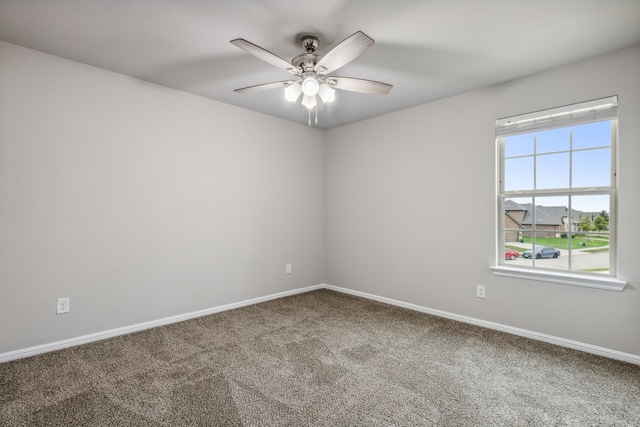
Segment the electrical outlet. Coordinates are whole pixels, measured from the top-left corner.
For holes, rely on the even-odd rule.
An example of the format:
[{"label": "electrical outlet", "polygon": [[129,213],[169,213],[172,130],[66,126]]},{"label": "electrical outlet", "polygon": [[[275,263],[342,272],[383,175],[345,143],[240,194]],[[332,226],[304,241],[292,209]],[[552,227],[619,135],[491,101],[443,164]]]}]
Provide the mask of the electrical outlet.
[{"label": "electrical outlet", "polygon": [[485,286],[483,285],[477,285],[477,297],[480,298],[485,298]]},{"label": "electrical outlet", "polygon": [[70,311],[70,299],[71,298],[68,297],[64,298],[58,298],[57,301],[57,309],[56,313],[58,314],[62,314],[67,313]]},{"label": "electrical outlet", "polygon": [[286,274],[291,274],[292,272],[292,265],[290,264],[286,264],[285,270]]}]

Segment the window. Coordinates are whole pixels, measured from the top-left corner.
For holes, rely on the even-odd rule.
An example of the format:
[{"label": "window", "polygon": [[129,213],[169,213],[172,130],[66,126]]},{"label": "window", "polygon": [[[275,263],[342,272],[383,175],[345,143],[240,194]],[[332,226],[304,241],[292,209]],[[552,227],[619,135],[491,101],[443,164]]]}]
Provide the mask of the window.
[{"label": "window", "polygon": [[541,280],[621,290],[625,284],[616,279],[616,162],[617,130],[617,96],[554,109],[496,120],[496,138],[499,166],[498,185],[498,259],[494,273]]}]

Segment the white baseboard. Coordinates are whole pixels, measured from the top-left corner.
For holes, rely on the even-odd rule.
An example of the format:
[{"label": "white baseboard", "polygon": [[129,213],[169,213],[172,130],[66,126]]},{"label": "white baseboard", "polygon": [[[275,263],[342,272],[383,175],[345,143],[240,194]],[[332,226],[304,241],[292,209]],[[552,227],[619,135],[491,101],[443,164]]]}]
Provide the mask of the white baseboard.
[{"label": "white baseboard", "polygon": [[640,365],[640,356],[571,340],[492,322],[438,310],[396,300],[367,293],[325,284],[324,288],[388,304],[405,308],[412,310],[458,321],[483,327],[556,345],[569,348],[614,359]]},{"label": "white baseboard", "polygon": [[618,360],[640,365],[640,356],[544,334],[447,312],[358,291],[326,284],[312,286],[278,293],[179,315],[86,335],[0,354],[0,363],[88,343],[155,327],[174,323],[255,304],[275,299],[320,289],[327,289],[409,309],[415,311],[429,314],[508,333],[590,353]]},{"label": "white baseboard", "polygon": [[59,341],[36,346],[0,354],[0,363],[75,346],[143,330],[164,325],[175,323],[199,317],[234,309],[288,296],[311,291],[323,288],[325,285],[317,285],[278,293],[265,296],[188,313],[169,317],[113,329]]}]

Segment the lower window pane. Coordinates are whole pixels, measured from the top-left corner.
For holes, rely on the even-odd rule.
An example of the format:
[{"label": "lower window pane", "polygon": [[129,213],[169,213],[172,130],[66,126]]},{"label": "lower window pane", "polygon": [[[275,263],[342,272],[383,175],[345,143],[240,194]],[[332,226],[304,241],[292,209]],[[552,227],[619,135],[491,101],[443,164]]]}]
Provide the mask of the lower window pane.
[{"label": "lower window pane", "polygon": [[[609,274],[610,255],[608,221],[609,195],[591,195],[584,196],[561,196],[538,198],[525,197],[519,198],[510,198],[505,200],[505,215],[503,236],[504,254],[503,265],[530,267],[554,270]],[[571,200],[571,209],[568,208]]]},{"label": "lower window pane", "polygon": [[[523,251],[527,249],[527,245],[523,243],[527,226],[525,225],[527,212],[531,210],[532,200],[531,196],[522,198],[509,198],[504,200],[504,224],[503,243],[505,254],[501,262],[507,265],[522,265],[523,261],[522,255]],[[532,228],[529,224],[528,229]]]},{"label": "lower window pane", "polygon": [[586,195],[584,196],[572,196],[572,208],[580,214],[577,230],[572,236],[571,270],[578,272],[610,274],[610,256],[609,245],[610,241],[609,222],[610,195]]},{"label": "lower window pane", "polygon": [[524,239],[528,244],[529,248],[523,254],[523,258],[531,262],[531,264],[537,268],[564,270],[568,270],[568,253],[566,249],[567,237],[561,237],[561,233],[554,233],[546,230],[544,231],[530,233],[530,237]]}]

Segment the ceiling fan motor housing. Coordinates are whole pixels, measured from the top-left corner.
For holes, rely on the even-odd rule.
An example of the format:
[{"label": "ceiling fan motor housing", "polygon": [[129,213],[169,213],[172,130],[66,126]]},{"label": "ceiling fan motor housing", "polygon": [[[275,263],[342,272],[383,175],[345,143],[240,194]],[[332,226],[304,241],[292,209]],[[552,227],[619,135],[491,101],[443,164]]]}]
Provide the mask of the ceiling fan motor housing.
[{"label": "ceiling fan motor housing", "polygon": [[314,67],[320,60],[323,56],[313,53],[305,53],[297,56],[292,60],[292,64],[297,68],[303,72],[308,72],[313,71]]},{"label": "ceiling fan motor housing", "polygon": [[301,41],[303,49],[308,53],[314,53],[317,48],[319,44],[319,41],[317,37],[309,35],[307,35],[302,37]]}]

